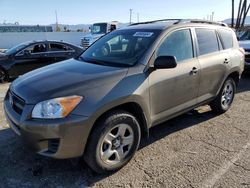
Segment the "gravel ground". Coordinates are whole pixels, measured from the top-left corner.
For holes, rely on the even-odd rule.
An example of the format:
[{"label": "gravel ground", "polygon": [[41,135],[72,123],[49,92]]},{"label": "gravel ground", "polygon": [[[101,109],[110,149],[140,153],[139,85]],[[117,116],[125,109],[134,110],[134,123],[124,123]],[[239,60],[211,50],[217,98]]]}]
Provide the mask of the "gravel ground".
[{"label": "gravel ground", "polygon": [[[250,76],[245,76],[242,80],[232,108],[225,114],[217,116],[211,112],[209,106],[204,106],[191,113],[186,114],[155,127],[150,130],[150,139],[142,141],[140,149],[128,165],[116,173],[107,175],[97,175],[84,165],[76,165],[70,160],[55,160],[42,157],[28,151],[22,144],[20,140],[8,127],[4,119],[1,101],[0,117],[0,187],[106,187],[250,187],[250,80]],[[8,87],[8,83],[0,86],[0,102]]]}]

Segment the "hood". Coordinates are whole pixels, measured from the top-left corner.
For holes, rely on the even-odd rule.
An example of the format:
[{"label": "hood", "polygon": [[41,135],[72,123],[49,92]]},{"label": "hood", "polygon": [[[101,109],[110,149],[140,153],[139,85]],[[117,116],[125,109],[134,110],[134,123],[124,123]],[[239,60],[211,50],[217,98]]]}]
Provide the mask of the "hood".
[{"label": "hood", "polygon": [[241,40],[243,41],[239,41],[240,48],[241,47],[245,49],[250,49],[250,40]]},{"label": "hood", "polygon": [[0,51],[0,63],[6,63],[6,62],[9,58],[5,53],[1,53]]},{"label": "hood", "polygon": [[102,85],[114,82],[119,81],[126,75],[128,68],[112,67],[93,64],[88,63],[80,61],[73,59],[65,61],[41,68],[26,74],[20,77],[12,83],[10,88],[14,93],[20,97],[25,100],[26,104],[35,104],[42,101],[54,98],[59,97],[74,95],[84,95],[84,91]]},{"label": "hood", "polygon": [[92,33],[85,35],[84,38],[85,38],[92,41],[93,39],[94,41],[98,39],[104,35],[106,34],[90,34]]},{"label": "hood", "polygon": [[0,53],[0,58],[4,58],[5,57],[6,59],[7,55],[5,53],[1,52]]}]

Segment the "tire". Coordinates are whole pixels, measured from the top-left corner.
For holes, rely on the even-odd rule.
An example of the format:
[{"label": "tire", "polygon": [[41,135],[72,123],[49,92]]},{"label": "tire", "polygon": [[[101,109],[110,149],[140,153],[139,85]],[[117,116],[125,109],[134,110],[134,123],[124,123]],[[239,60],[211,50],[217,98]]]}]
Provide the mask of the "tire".
[{"label": "tire", "polygon": [[7,73],[2,69],[0,67],[0,83],[3,83],[9,80],[8,77]]},{"label": "tire", "polygon": [[131,114],[127,112],[123,111],[115,111],[109,114],[100,120],[95,127],[90,136],[84,154],[84,159],[87,165],[93,170],[98,173],[104,173],[116,171],[126,165],[131,159],[133,157],[139,146],[141,137],[141,133],[139,124],[135,117]]},{"label": "tire", "polygon": [[225,113],[231,106],[234,99],[235,94],[236,90],[236,86],[235,82],[232,78],[228,78],[224,83],[223,86],[220,91],[218,95],[210,104],[211,109],[215,112],[219,114]]}]

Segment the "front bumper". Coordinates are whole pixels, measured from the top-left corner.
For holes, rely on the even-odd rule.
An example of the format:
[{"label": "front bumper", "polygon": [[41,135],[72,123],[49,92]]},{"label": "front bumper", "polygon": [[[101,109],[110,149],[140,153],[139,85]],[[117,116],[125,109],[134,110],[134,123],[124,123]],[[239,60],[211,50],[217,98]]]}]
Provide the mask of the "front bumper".
[{"label": "front bumper", "polygon": [[46,120],[34,119],[33,120],[30,116],[34,105],[25,105],[25,106],[21,115],[19,114],[13,109],[11,104],[7,97],[6,97],[4,101],[4,109],[6,118],[8,122],[13,131],[19,135],[31,150],[39,154],[50,157],[59,159],[79,157],[83,154],[89,133],[93,124],[89,118],[85,116],[74,115],[70,115],[63,119]]}]

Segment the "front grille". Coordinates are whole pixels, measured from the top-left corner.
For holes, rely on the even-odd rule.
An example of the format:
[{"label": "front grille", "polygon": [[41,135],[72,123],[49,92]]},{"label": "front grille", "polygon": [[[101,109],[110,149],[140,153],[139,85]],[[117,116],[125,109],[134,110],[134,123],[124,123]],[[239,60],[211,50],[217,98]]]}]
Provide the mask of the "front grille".
[{"label": "front grille", "polygon": [[81,43],[82,45],[85,49],[89,47],[90,42],[89,39],[82,39]]},{"label": "front grille", "polygon": [[25,105],[25,101],[13,93],[14,92],[9,91],[8,95],[8,99],[14,111],[18,113],[20,116],[22,113]]},{"label": "front grille", "polygon": [[48,152],[51,153],[56,153],[57,152],[59,147],[60,141],[59,139],[52,139],[48,141]]}]

